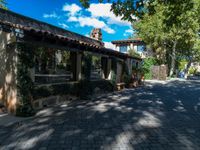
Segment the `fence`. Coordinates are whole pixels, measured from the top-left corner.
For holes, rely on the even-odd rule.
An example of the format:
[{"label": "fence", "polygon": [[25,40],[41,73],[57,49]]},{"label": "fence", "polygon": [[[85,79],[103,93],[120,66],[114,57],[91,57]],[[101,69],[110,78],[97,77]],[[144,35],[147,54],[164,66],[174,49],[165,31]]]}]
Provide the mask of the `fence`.
[{"label": "fence", "polygon": [[160,66],[153,66],[151,69],[152,75],[152,79],[161,80],[166,80],[167,78],[167,71],[168,69],[166,65],[162,65]]}]

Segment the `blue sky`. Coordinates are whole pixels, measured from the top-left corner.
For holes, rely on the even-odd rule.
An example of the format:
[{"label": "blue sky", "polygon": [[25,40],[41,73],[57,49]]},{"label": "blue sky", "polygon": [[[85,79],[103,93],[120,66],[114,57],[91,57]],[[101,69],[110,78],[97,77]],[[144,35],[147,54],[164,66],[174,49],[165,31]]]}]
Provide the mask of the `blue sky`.
[{"label": "blue sky", "polygon": [[58,26],[66,29],[83,35],[88,36],[93,27],[97,27],[102,29],[103,35],[103,41],[108,43],[113,40],[125,39],[129,37],[133,32],[132,28],[130,23],[125,21],[121,21],[120,17],[115,17],[113,13],[109,11],[111,4],[109,3],[100,4],[98,3],[92,3],[89,9],[83,9],[78,0],[7,0],[8,5],[7,5],[10,10],[23,15]]}]

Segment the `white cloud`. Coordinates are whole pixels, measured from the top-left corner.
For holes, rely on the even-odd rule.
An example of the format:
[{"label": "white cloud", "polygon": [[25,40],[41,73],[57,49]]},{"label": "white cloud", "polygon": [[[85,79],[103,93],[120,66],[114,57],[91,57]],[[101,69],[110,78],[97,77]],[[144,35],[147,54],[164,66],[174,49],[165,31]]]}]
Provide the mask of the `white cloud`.
[{"label": "white cloud", "polygon": [[69,28],[69,26],[67,24],[63,23],[58,23],[58,25],[65,29]]},{"label": "white cloud", "polygon": [[98,4],[94,4],[94,3],[90,5],[90,9],[89,7],[88,10],[91,14],[92,16],[96,18],[97,17],[101,17],[106,19],[108,24],[115,24],[123,26],[130,26],[131,24],[131,23],[127,21],[121,20],[121,17],[118,16],[118,17],[115,16],[113,12],[110,11],[111,7],[111,3]]},{"label": "white cloud", "polygon": [[96,28],[100,28],[108,33],[113,34],[115,33],[115,30],[112,29],[105,24],[105,22],[101,21],[96,18],[90,17],[84,17],[86,16],[78,17],[72,16],[66,21],[71,22],[78,22],[82,28],[83,27],[88,26]]},{"label": "white cloud", "polygon": [[66,3],[63,7],[63,11],[69,12],[70,14],[70,15],[74,16],[75,15],[79,12],[80,12],[82,8],[76,4],[72,4],[72,5]]},{"label": "white cloud", "polygon": [[58,18],[58,15],[54,12],[50,14],[43,14],[43,18]]},{"label": "white cloud", "polygon": [[122,35],[126,36],[129,36],[133,34],[134,33],[133,29],[128,29],[124,31],[126,32]]},{"label": "white cloud", "polygon": [[104,42],[106,48],[107,48],[111,49],[116,50],[115,44],[114,46],[111,42]]}]

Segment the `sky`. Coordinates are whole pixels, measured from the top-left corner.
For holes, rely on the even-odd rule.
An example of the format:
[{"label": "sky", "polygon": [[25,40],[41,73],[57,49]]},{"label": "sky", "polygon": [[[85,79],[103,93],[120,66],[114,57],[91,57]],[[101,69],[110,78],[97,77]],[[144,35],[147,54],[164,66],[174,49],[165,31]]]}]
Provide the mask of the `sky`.
[{"label": "sky", "polygon": [[81,34],[88,37],[90,33],[93,28],[101,28],[103,35],[103,40],[105,43],[106,47],[111,48],[115,47],[109,42],[116,40],[126,39],[132,35],[133,31],[131,25],[131,23],[126,21],[122,21],[120,17],[116,17],[112,12],[110,12],[111,3],[102,3],[104,4],[96,3],[91,2],[90,8],[86,9],[82,7],[78,0],[7,0],[7,5],[8,9],[17,13],[54,25],[65,29],[74,32]]}]

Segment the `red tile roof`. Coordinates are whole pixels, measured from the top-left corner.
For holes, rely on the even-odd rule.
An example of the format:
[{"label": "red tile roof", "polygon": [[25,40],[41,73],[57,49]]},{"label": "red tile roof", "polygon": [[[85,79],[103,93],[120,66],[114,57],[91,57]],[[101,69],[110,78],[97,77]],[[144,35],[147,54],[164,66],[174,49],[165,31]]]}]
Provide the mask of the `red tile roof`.
[{"label": "red tile roof", "polygon": [[0,9],[0,25],[3,26],[5,25],[10,27],[11,28],[23,30],[26,34],[27,33],[35,35],[40,35],[46,37],[50,37],[57,40],[74,43],[78,45],[80,45],[91,48],[93,52],[102,53],[119,57],[126,58],[130,57],[131,58],[141,60],[141,59],[136,57],[132,57],[127,54],[122,53],[114,50],[105,48],[103,42],[87,37],[55,26],[36,20],[25,16],[23,16],[7,10]]}]

